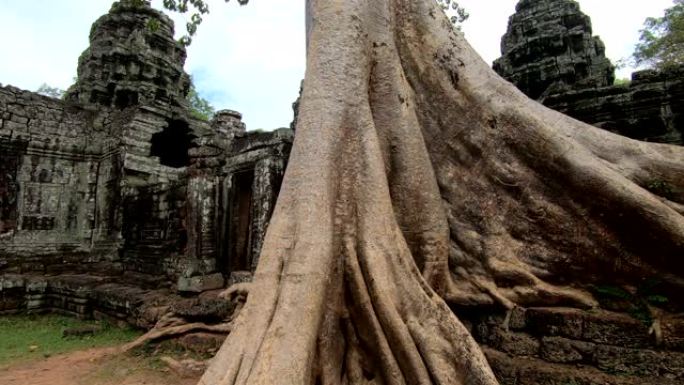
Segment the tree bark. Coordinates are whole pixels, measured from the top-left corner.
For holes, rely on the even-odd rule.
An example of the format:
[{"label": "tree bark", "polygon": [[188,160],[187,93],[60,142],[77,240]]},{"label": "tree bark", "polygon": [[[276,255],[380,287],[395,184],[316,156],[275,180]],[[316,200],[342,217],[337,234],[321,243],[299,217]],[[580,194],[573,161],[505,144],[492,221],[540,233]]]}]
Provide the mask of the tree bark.
[{"label": "tree bark", "polygon": [[[637,142],[587,125],[541,106],[498,77],[452,26],[433,0],[311,0],[307,69],[293,151],[247,301],[228,338],[199,383],[205,385],[497,384],[478,346],[447,305],[568,305],[590,307],[596,304],[586,285],[608,279],[637,280],[658,274],[665,288],[678,291],[683,287],[684,213],[684,149],[672,146]],[[668,187],[663,197],[647,190],[655,182]]]}]

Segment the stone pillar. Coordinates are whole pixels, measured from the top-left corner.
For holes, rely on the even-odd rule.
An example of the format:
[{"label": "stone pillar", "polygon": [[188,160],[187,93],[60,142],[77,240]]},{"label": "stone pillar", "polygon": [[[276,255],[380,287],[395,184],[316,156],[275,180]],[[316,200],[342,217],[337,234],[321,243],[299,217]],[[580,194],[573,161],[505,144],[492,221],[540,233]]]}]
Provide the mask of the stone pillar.
[{"label": "stone pillar", "polygon": [[276,201],[278,195],[278,191],[284,170],[284,162],[282,158],[270,157],[260,160],[255,164],[252,200],[252,223],[250,224],[251,240],[250,252],[251,270],[254,271],[258,263],[261,250],[267,229]]},{"label": "stone pillar", "polygon": [[222,261],[218,264],[223,264],[222,268],[226,268],[229,262],[227,259],[229,253],[228,242],[230,226],[229,227],[230,201],[231,193],[233,186],[233,173],[231,172],[221,176],[220,183],[219,201],[218,232],[218,257]]},{"label": "stone pillar", "polygon": [[188,292],[199,292],[221,288],[224,284],[224,279],[221,273],[217,271],[217,250],[218,238],[217,234],[219,179],[217,171],[220,164],[220,157],[222,150],[208,142],[190,150],[192,162],[189,172],[187,192],[187,210],[186,223],[188,242],[185,261],[180,264],[181,269],[177,284],[179,291]]}]

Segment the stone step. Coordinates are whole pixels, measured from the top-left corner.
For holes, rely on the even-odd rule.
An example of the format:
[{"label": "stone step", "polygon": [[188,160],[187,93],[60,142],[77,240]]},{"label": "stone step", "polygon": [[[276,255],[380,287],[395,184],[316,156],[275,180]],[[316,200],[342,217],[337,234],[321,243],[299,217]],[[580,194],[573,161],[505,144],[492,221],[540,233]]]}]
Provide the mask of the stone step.
[{"label": "stone step", "polygon": [[526,357],[512,357],[504,353],[485,347],[484,352],[495,374],[501,385],[639,385],[681,385],[683,380],[664,376],[657,376],[647,375],[641,376],[629,375],[618,372],[610,374],[589,366],[556,364],[547,362],[539,359]]},{"label": "stone step", "polygon": [[537,336],[557,336],[582,341],[633,348],[651,348],[656,346],[657,342],[654,335],[649,332],[650,326],[626,314],[607,311],[599,309],[586,311],[572,308],[562,308],[532,308],[517,310],[522,313],[515,316],[516,322],[510,324],[512,328]]}]

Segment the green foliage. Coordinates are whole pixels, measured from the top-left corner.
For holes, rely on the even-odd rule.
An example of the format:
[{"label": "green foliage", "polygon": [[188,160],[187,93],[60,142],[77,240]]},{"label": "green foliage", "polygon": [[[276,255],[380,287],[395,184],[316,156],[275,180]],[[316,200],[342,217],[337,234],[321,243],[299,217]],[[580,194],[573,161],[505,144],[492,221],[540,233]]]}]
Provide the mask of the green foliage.
[{"label": "green foliage", "polygon": [[470,16],[468,12],[458,4],[458,2],[454,0],[436,0],[439,5],[440,5],[456,28],[460,30],[461,24],[467,20]]},{"label": "green foliage", "polygon": [[665,181],[661,180],[652,180],[645,186],[648,190],[655,194],[668,199],[672,199],[675,194],[674,188],[670,184]]},{"label": "green foliage", "polygon": [[65,91],[59,88],[53,87],[50,86],[45,83],[43,83],[36,91],[36,93],[46,96],[59,99],[63,98]]},{"label": "green foliage", "polygon": [[597,285],[592,287],[593,293],[604,308],[616,311],[625,311],[634,318],[643,322],[648,325],[653,321],[651,313],[650,306],[663,306],[669,303],[669,298],[657,292],[661,281],[657,279],[646,279],[635,290],[629,291],[622,287],[611,285]]},{"label": "green foliage", "polygon": [[[187,34],[180,39],[180,43],[185,46],[191,45],[192,38],[196,33],[199,26],[203,20],[202,16],[209,13],[209,8],[207,3],[203,0],[163,0],[163,7],[169,11],[185,14],[191,11],[190,19],[186,24],[186,28]],[[249,0],[237,0],[240,5],[244,5],[248,4]],[[227,2],[230,0],[224,0]]]},{"label": "green foliage", "polygon": [[625,78],[616,78],[614,81],[614,85],[617,86],[626,87],[630,85],[631,83],[631,79]]},{"label": "green foliage", "polygon": [[647,66],[662,69],[677,65],[684,64],[684,0],[674,0],[674,5],[666,10],[664,16],[660,17],[651,17],[647,18],[641,31],[640,41],[636,46],[632,57],[634,64]]},{"label": "green foliage", "polygon": [[215,112],[215,108],[211,105],[209,101],[201,97],[197,91],[193,81],[191,79],[190,88],[187,96],[187,100],[190,106],[192,115],[196,118],[202,120],[208,121],[212,118]]},{"label": "green foliage", "polygon": [[[134,339],[141,334],[131,329],[124,329],[115,327],[108,324],[95,321],[85,321],[57,315],[19,315],[17,316],[0,316],[0,368],[12,362],[21,361],[45,357],[56,354],[96,347],[114,346]],[[102,327],[100,331],[91,336],[63,338],[62,334],[65,329],[80,328],[89,325],[96,325]]]},{"label": "green foliage", "polygon": [[152,19],[152,18],[148,20],[147,24],[147,28],[152,32],[157,32],[160,28],[160,24],[158,20],[156,19]]},{"label": "green foliage", "polygon": [[612,299],[629,300],[631,299],[633,295],[622,288],[617,286],[607,285],[599,285],[594,287],[594,291],[596,295],[602,298]]}]

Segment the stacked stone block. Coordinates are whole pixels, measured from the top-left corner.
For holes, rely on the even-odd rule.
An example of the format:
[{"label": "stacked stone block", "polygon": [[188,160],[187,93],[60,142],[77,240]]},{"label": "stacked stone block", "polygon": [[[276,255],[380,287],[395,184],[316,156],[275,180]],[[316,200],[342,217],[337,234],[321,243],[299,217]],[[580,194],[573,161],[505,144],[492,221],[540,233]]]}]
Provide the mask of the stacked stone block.
[{"label": "stacked stone block", "polygon": [[510,17],[508,29],[501,42],[502,57],[495,61],[494,68],[500,75],[513,83],[531,98],[536,99],[548,94],[578,89],[601,87],[612,85],[614,80],[614,67],[605,56],[605,46],[599,37],[593,36],[590,18],[580,10],[579,4],[572,0],[521,0],[516,7],[516,13]]},{"label": "stacked stone block", "polygon": [[587,310],[554,307],[550,308],[515,308],[509,316],[495,315],[476,317],[472,322],[473,335],[482,344],[488,359],[501,383],[505,385],[570,385],[608,384],[612,385],[643,384],[680,384],[684,379],[684,346],[680,335],[684,327],[684,317],[669,315],[648,322],[639,320],[627,314],[597,309]]}]

